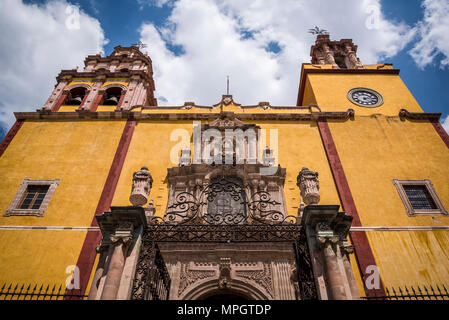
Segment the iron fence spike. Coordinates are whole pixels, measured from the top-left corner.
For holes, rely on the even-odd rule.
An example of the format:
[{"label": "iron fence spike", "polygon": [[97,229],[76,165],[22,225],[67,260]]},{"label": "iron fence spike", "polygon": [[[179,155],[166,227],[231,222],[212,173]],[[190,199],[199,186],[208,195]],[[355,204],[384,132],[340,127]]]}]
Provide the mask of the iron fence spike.
[{"label": "iron fence spike", "polygon": [[448,294],[448,292],[444,284],[442,284],[443,287],[446,294]]}]

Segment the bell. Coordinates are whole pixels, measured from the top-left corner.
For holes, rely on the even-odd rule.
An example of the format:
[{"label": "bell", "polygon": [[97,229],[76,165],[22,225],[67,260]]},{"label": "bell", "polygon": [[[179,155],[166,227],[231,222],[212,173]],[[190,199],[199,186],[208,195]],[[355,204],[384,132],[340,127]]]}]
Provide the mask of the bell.
[{"label": "bell", "polygon": [[80,105],[82,101],[82,97],[78,95],[79,96],[72,97],[69,102],[70,105]]},{"label": "bell", "polygon": [[104,104],[105,105],[116,105],[118,104],[118,100],[117,96],[112,96],[107,99],[106,100]]}]

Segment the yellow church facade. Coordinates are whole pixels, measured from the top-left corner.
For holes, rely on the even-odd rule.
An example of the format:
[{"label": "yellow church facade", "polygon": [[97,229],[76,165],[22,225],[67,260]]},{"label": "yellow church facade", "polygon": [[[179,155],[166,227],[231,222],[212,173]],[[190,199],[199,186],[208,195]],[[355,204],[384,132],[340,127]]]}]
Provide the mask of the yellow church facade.
[{"label": "yellow church facade", "polygon": [[328,35],[319,35],[311,51],[312,61],[298,70],[299,84],[296,106],[273,106],[268,102],[240,105],[237,98],[228,94],[217,98],[217,104],[209,106],[188,102],[181,106],[157,106],[151,59],[136,47],[116,47],[109,57],[87,56],[84,70],[64,70],[59,74],[55,88],[43,107],[33,112],[16,112],[16,121],[0,146],[0,270],[1,298],[10,298],[15,286],[41,284],[66,288],[66,297],[75,290],[86,299],[216,299],[234,297],[265,300],[350,299],[392,295],[391,288],[433,288],[428,293],[446,299],[449,280],[449,137],[439,123],[440,114],[424,112],[399,76],[401,71],[388,64],[364,65],[356,56],[357,47],[349,40],[331,41]]}]

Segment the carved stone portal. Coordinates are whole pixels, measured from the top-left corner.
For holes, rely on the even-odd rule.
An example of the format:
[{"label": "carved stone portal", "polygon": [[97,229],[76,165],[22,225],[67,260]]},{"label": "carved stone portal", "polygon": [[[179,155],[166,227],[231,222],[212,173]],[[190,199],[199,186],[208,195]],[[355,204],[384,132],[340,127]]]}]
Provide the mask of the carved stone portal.
[{"label": "carved stone portal", "polygon": [[217,294],[232,293],[248,299],[267,300],[277,299],[282,300],[292,300],[296,299],[294,282],[291,278],[291,271],[295,266],[295,260],[291,245],[287,243],[231,243],[227,244],[219,243],[160,243],[160,249],[166,263],[171,280],[170,299],[179,300],[203,299]]}]

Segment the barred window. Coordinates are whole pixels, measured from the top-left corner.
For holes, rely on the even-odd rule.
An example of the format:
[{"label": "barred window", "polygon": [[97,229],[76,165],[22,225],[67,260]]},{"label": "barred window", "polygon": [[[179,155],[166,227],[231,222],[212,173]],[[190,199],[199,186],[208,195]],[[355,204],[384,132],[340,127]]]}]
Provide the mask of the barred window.
[{"label": "barred window", "polygon": [[24,198],[21,204],[20,209],[39,209],[45,196],[48,191],[49,187],[49,185],[28,185],[26,193]]},{"label": "barred window", "polygon": [[403,187],[408,198],[414,210],[415,209],[437,209],[437,207],[425,185],[404,185]]},{"label": "barred window", "polygon": [[38,180],[24,179],[21,184],[14,198],[3,216],[36,216],[43,217],[51,199],[52,198],[56,188],[60,181],[59,179],[51,180]]},{"label": "barred window", "polygon": [[448,211],[445,209],[436,192],[431,181],[427,179],[423,180],[395,180],[393,182],[406,208],[407,213],[409,216],[422,215],[449,215]]}]

